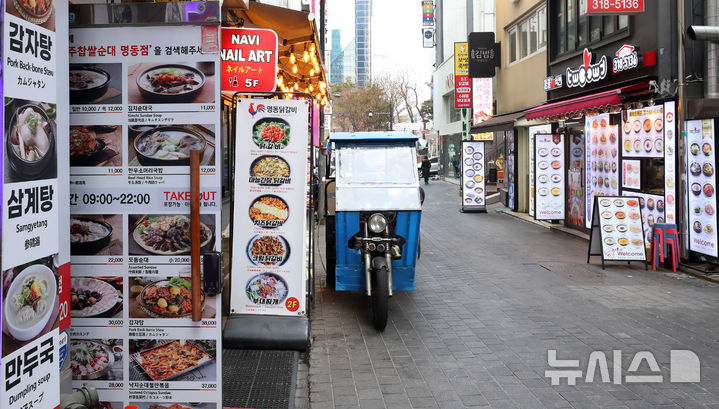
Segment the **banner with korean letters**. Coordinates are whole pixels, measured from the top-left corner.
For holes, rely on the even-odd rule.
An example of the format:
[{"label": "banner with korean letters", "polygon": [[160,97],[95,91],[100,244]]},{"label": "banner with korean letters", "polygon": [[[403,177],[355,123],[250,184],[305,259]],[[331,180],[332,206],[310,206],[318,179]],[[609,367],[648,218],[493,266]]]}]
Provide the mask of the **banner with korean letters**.
[{"label": "banner with korean letters", "polygon": [[2,258],[0,289],[1,333],[0,408],[58,408],[60,401],[62,354],[66,350],[60,341],[67,339],[63,331],[69,324],[70,262],[67,224],[62,221],[69,219],[68,207],[59,200],[68,195],[68,155],[64,147],[68,145],[67,56],[68,2],[33,2],[11,1],[2,2],[3,45],[0,54],[2,73],[0,92],[3,100],[3,153],[0,157],[0,171],[3,187],[1,192]]},{"label": "banner with korean letters", "polygon": [[200,150],[201,253],[221,249],[221,170],[219,54],[203,48],[202,26],[165,26],[161,27],[113,27],[79,28],[70,30],[70,141],[61,147],[69,150],[70,174],[70,242],[73,264],[71,313],[73,318],[69,356],[74,388],[89,384],[97,388],[101,400],[118,409],[134,404],[137,408],[190,406],[190,402],[212,409],[221,408],[221,296],[202,293],[202,321],[192,322],[192,288],[190,268],[190,150]]}]

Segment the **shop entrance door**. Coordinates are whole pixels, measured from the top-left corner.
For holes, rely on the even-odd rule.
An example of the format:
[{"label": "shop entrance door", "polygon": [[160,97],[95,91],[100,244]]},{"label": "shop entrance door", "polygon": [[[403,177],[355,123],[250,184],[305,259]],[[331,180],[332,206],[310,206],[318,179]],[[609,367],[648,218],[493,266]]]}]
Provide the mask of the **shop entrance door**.
[{"label": "shop entrance door", "polygon": [[584,179],[585,145],[585,138],[583,132],[578,130],[569,130],[565,139],[567,145],[568,159],[566,180],[567,182],[566,190],[568,193],[566,197],[568,210],[566,213],[565,225],[576,229],[585,230],[584,223],[584,201],[585,183]]}]

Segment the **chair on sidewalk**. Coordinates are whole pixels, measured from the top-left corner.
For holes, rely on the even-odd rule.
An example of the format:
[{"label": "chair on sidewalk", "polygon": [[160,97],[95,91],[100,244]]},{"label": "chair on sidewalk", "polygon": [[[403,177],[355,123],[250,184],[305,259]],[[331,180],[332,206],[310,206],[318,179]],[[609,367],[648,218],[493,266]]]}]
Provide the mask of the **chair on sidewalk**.
[{"label": "chair on sidewalk", "polygon": [[671,256],[672,260],[672,268],[675,273],[677,266],[680,261],[679,237],[676,224],[656,223],[653,226],[651,246],[650,255],[651,253],[653,271],[656,271],[659,262],[664,262],[665,257]]}]

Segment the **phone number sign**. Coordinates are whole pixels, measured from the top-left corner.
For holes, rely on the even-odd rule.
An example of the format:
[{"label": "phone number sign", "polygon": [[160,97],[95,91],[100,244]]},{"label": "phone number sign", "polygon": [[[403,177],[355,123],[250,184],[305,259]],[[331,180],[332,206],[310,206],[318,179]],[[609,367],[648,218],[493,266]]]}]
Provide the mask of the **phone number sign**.
[{"label": "phone number sign", "polygon": [[221,91],[230,92],[263,92],[274,91],[276,86],[277,68],[278,36],[274,31],[265,29],[229,28],[221,28]]},{"label": "phone number sign", "polygon": [[639,13],[644,11],[644,0],[588,0],[586,3],[586,11],[582,14],[620,14]]}]

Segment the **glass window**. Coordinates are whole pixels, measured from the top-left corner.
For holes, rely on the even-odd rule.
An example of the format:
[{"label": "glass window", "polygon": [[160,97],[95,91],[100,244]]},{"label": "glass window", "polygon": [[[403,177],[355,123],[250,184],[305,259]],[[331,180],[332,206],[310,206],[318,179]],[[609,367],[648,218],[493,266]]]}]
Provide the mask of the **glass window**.
[{"label": "glass window", "polygon": [[539,48],[545,47],[547,39],[547,28],[546,11],[546,7],[542,7],[538,12],[538,21],[539,29],[538,27],[539,41]]},{"label": "glass window", "polygon": [[571,51],[575,49],[576,45],[576,31],[577,25],[575,4],[576,6],[576,0],[566,0],[567,28],[567,50]]},{"label": "glass window", "polygon": [[561,54],[567,51],[566,44],[566,23],[565,19],[566,11],[566,4],[564,0],[560,0],[558,3],[559,5],[556,11],[557,11],[555,23],[556,31],[555,43],[556,54]]},{"label": "glass window", "polygon": [[597,41],[601,39],[602,23],[602,16],[592,16],[590,20],[590,41]]},{"label": "glass window", "polygon": [[[585,45],[589,40],[589,16],[580,16],[578,20],[578,28],[577,39],[579,45]],[[583,10],[586,6],[586,0],[579,0],[579,10]]]},{"label": "glass window", "polygon": [[618,30],[620,30],[628,27],[629,23],[629,16],[627,15],[620,15],[618,19]]},{"label": "glass window", "polygon": [[525,21],[520,24],[519,42],[520,48],[520,58],[525,58],[528,54],[528,42],[529,22]]},{"label": "glass window", "polygon": [[339,176],[338,181],[343,181],[345,186],[372,184],[414,185],[416,181],[414,162],[416,154],[411,146],[398,146],[394,147],[365,145],[360,147],[348,147],[339,149],[338,161],[339,169]]},{"label": "glass window", "polygon": [[615,31],[616,29],[616,22],[617,18],[614,16],[605,16],[604,18],[603,33],[605,37],[609,35]]},{"label": "glass window", "polygon": [[516,28],[512,28],[509,33],[509,62],[513,62],[517,60],[517,32]]},{"label": "glass window", "polygon": [[530,18],[529,23],[529,50],[530,54],[536,52],[538,48],[538,28],[537,15],[535,14]]}]

